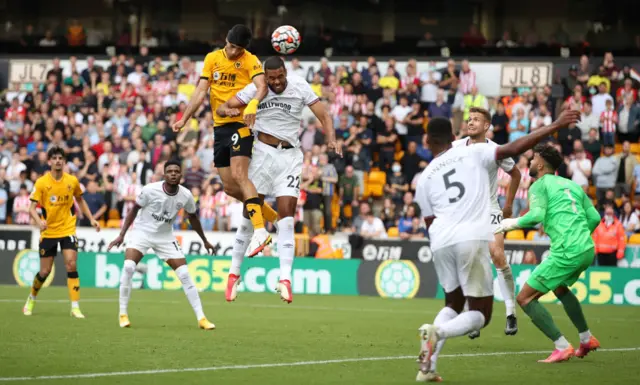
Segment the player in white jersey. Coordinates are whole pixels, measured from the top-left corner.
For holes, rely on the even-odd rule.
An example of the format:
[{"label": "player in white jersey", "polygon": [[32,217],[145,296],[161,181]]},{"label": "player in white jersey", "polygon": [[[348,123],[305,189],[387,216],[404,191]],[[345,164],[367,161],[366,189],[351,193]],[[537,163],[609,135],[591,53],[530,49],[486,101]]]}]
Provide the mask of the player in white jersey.
[{"label": "player in white jersey", "polygon": [[130,323],[127,310],[132,288],[132,278],[138,264],[146,253],[151,249],[174,270],[193,309],[201,329],[210,330],[215,329],[215,325],[208,321],[203,311],[197,288],[189,273],[185,258],[172,230],[172,226],[179,211],[183,208],[188,215],[191,226],[198,234],[209,252],[213,252],[213,247],[207,240],[196,212],[196,205],[193,196],[189,190],[179,184],[182,176],[182,170],[179,161],[169,159],[164,166],[164,181],[147,184],[136,199],[135,206],[131,209],[126,217],[122,230],[116,239],[110,243],[107,250],[119,246],[123,243],[128,229],[133,224],[132,230],[127,239],[124,264],[121,276],[119,302],[120,308],[119,317],[120,327],[129,327]]},{"label": "player in white jersey", "polygon": [[[434,118],[429,122],[427,130],[427,142],[435,157],[419,178],[416,190],[416,199],[421,208],[430,237],[434,265],[439,282],[445,293],[445,307],[437,314],[433,325],[425,324],[420,327],[421,347],[419,358],[420,368],[416,380],[438,382],[443,380],[436,372],[436,361],[446,339],[465,335],[475,330],[479,330],[490,323],[493,305],[493,282],[489,256],[489,242],[494,240],[490,223],[490,195],[489,170],[495,166],[496,161],[520,154],[560,129],[578,121],[580,117],[580,111],[564,111],[557,121],[515,141],[502,146],[494,146],[482,143],[471,146],[452,147],[453,138],[451,122],[443,118]],[[470,311],[463,312],[466,301]]]},{"label": "player in white jersey", "polygon": [[[308,106],[324,127],[329,149],[335,149],[340,156],[342,151],[336,148],[333,121],[325,108],[307,82],[303,79],[294,75],[288,76],[283,60],[279,57],[270,57],[263,64],[269,89],[267,96],[259,104],[253,131],[257,133],[249,170],[249,178],[254,184],[262,200],[266,195],[275,196],[278,215],[277,230],[277,248],[280,260],[280,277],[277,289],[283,301],[292,303],[291,276],[295,248],[294,231],[294,221],[300,189],[303,161],[303,154],[300,148],[299,133],[303,110]],[[237,231],[232,253],[232,262],[229,273],[225,298],[230,302],[237,298],[237,287],[240,281],[241,265],[253,234],[253,227],[245,211],[242,224]],[[219,107],[217,113],[221,116],[237,113],[237,109],[246,104],[255,96],[256,88],[252,83],[236,94],[236,96]]]},{"label": "player in white jersey", "polygon": [[[512,158],[505,158],[490,165],[488,170],[490,187],[490,221],[491,227],[494,231],[504,218],[510,218],[512,213],[512,205],[521,180],[520,173]],[[494,238],[489,244],[490,255],[497,272],[499,288],[505,303],[507,316],[505,330],[506,335],[515,335],[518,330],[517,325],[515,301],[515,286],[513,274],[510,266],[506,259],[504,251],[504,233],[494,234]],[[486,138],[486,132],[490,129],[491,116],[487,110],[481,108],[471,107],[467,124],[469,137],[452,142],[453,147],[468,146],[479,143],[485,143],[493,147],[498,147],[496,143]],[[497,198],[497,175],[499,167],[511,176],[511,180],[506,199],[505,205],[501,210]],[[468,334],[471,339],[481,336],[479,330]]]}]

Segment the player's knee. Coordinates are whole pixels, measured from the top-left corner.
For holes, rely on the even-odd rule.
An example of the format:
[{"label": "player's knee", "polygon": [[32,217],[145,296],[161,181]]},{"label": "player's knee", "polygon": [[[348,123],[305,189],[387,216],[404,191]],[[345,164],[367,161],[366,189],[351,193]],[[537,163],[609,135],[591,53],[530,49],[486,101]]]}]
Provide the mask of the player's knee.
[{"label": "player's knee", "polygon": [[568,287],[562,286],[560,286],[554,290],[554,293],[557,298],[563,297],[569,291]]},{"label": "player's knee", "polygon": [[41,267],[39,272],[39,276],[41,277],[43,281],[45,281],[51,272],[51,267]]},{"label": "player's knee", "polygon": [[525,294],[521,292],[516,296],[516,300],[519,306],[522,307],[526,306],[531,300],[527,295],[523,295]]},{"label": "player's knee", "polygon": [[70,260],[65,262],[65,265],[67,272],[73,272],[77,271],[76,261],[74,260]]},{"label": "player's knee", "polygon": [[132,260],[125,260],[123,267],[124,272],[128,274],[129,275],[133,275],[136,269],[136,263]]},{"label": "player's knee", "polygon": [[503,249],[499,247],[493,246],[494,247],[490,247],[490,253],[492,261],[494,265],[497,269],[502,269],[506,267],[507,265],[506,257]]}]

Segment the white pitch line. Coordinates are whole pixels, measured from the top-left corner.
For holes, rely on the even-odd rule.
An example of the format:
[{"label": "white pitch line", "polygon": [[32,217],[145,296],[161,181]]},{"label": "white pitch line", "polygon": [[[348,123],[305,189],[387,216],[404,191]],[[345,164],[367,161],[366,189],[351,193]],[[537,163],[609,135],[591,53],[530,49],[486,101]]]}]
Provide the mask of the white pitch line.
[{"label": "white pitch line", "polygon": [[[230,370],[239,370],[304,366],[335,364],[359,362],[384,361],[410,359],[416,359],[415,355],[411,356],[397,356],[353,358],[311,361],[303,361],[284,363],[250,364],[244,365],[234,365],[194,368],[155,369],[151,370],[127,371],[96,373],[84,373],[65,375],[36,376],[28,377],[0,377],[0,382],[39,380],[49,380],[72,379],[106,377],[161,374],[211,371]],[[439,356],[442,358],[460,358],[514,355],[545,354],[549,352],[548,351],[527,351],[505,352],[471,353],[452,354]],[[626,348],[599,349],[598,352],[611,352],[640,351],[640,347]]]}]

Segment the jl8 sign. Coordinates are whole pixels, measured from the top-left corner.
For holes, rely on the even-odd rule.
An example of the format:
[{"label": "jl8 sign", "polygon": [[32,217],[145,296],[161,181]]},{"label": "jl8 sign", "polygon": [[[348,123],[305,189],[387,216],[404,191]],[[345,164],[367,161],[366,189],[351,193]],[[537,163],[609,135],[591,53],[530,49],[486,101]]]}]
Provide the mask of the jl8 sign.
[{"label": "jl8 sign", "polygon": [[552,67],[552,63],[503,63],[501,70],[501,94],[510,94],[512,88],[521,88],[542,87],[551,84]]}]

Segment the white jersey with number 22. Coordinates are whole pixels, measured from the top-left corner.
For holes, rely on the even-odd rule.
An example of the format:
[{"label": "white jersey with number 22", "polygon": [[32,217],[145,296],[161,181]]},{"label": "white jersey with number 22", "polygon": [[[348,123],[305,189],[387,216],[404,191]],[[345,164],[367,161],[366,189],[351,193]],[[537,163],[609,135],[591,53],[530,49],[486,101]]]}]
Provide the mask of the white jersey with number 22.
[{"label": "white jersey with number 22", "polygon": [[437,250],[454,244],[475,240],[494,241],[492,229],[489,225],[490,221],[490,195],[489,170],[496,165],[496,147],[488,144],[478,144],[470,146],[454,147],[435,157],[419,177],[416,190],[416,199],[421,209],[423,217],[435,217],[429,229],[429,234],[432,250]]}]

